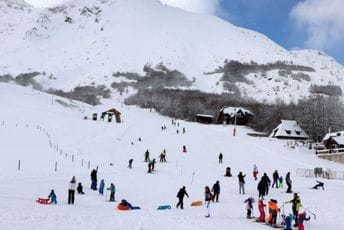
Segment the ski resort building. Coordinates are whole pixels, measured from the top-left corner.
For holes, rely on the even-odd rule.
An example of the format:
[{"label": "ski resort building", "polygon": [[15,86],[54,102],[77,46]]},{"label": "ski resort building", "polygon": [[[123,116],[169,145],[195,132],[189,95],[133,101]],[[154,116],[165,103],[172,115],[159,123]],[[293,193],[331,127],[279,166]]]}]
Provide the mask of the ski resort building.
[{"label": "ski resort building", "polygon": [[101,113],[101,118],[99,119],[104,120],[106,115],[107,117],[108,115],[108,122],[112,122],[112,118],[113,116],[115,117],[115,121],[118,123],[122,122],[121,121],[121,113],[117,110],[114,108],[112,108],[108,110]]},{"label": "ski resort building", "polygon": [[341,132],[337,132],[327,133],[323,139],[322,140],[323,143],[327,150],[328,149],[333,149],[344,148],[344,131],[339,131]]},{"label": "ski resort building", "polygon": [[304,130],[299,126],[295,120],[281,120],[281,123],[274,129],[270,135],[270,137],[274,138],[283,139],[301,140],[305,140],[309,138],[308,134],[306,134]]},{"label": "ski resort building", "polygon": [[236,107],[229,107],[225,106],[220,110],[218,120],[218,124],[229,124],[246,125],[253,117],[253,113],[249,110],[244,108]]}]

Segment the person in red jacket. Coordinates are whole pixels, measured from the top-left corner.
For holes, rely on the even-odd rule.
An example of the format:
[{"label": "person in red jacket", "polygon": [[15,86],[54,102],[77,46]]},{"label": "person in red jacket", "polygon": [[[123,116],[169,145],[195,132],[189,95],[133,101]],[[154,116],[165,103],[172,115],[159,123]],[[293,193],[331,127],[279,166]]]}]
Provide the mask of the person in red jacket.
[{"label": "person in red jacket", "polygon": [[258,219],[257,217],[257,222],[265,222],[265,207],[266,205],[264,204],[263,199],[260,199],[258,202],[258,208],[260,215]]},{"label": "person in red jacket", "polygon": [[298,223],[297,227],[299,227],[296,229],[300,230],[304,230],[304,227],[303,222],[306,221],[310,220],[310,217],[306,217],[306,213],[305,211],[303,212],[298,214]]}]

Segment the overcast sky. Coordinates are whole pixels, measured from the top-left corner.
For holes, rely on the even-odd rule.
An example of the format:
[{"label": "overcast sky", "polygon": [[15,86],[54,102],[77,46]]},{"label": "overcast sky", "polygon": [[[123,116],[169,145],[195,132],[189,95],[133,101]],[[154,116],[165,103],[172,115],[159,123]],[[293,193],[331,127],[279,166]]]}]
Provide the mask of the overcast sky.
[{"label": "overcast sky", "polygon": [[[263,33],[280,45],[288,49],[303,49],[308,48],[321,50],[336,58],[339,62],[344,63],[344,0],[159,0],[163,3],[197,13],[216,15],[236,25],[255,30],[259,32]],[[60,3],[67,0],[25,0],[34,5],[44,7]]]}]

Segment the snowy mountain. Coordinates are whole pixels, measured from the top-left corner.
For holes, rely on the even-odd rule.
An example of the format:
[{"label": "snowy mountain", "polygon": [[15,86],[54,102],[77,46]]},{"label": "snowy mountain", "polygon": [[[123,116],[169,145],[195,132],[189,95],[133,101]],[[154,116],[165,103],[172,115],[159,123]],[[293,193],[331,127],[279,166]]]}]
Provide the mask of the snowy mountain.
[{"label": "snowy mountain", "polygon": [[[264,100],[272,101],[278,98],[289,101],[310,95],[309,89],[311,85],[337,85],[343,90],[344,67],[330,57],[318,51],[289,51],[276,44],[265,36],[253,31],[237,27],[214,16],[195,14],[161,4],[158,0],[72,0],[61,6],[45,9],[34,8],[21,0],[0,0],[0,74],[16,75],[35,71],[42,73],[35,78],[45,88],[69,90],[79,85],[104,84],[110,88],[111,83],[119,80],[112,77],[113,72],[130,72],[143,74],[143,67],[148,64],[153,67],[161,63],[169,69],[175,69],[183,73],[188,79],[193,81],[191,88],[214,93],[228,92],[233,87],[237,88],[243,96]],[[241,64],[250,64],[259,65],[254,68],[247,67],[240,76],[245,80],[225,79],[225,72],[217,71],[225,66],[225,62],[237,61]],[[273,69],[265,66],[272,63]]]},{"label": "snowy mountain", "polygon": [[[289,171],[293,182],[292,190],[299,193],[302,203],[302,211],[306,210],[312,219],[304,224],[308,230],[344,229],[342,218],[344,213],[343,180],[332,180],[318,179],[325,182],[325,190],[308,189],[315,184],[315,178],[304,177],[302,169],[308,169],[312,172],[315,166],[331,170],[333,174],[342,177],[343,165],[318,158],[307,146],[288,146],[286,141],[280,141],[267,138],[256,138],[245,135],[253,131],[245,127],[237,127],[237,135],[233,138],[232,133],[233,126],[209,125],[179,121],[180,127],[172,125],[170,119],[149,111],[108,101],[102,105],[94,107],[12,84],[0,83],[0,180],[1,184],[0,199],[0,229],[6,230],[43,229],[51,230],[66,229],[107,229],[130,230],[136,229],[163,230],[211,230],[227,229],[266,230],[271,227],[247,220],[244,200],[251,196],[258,200],[257,183],[251,175],[254,163],[258,166],[259,178],[265,171],[270,177],[276,168],[282,177]],[[90,170],[98,166],[98,180],[104,179],[107,187],[113,182],[116,186],[116,200],[126,199],[134,205],[140,206],[142,210],[122,212],[116,209],[117,203],[106,202],[109,198],[109,191],[102,196],[90,189]],[[211,218],[204,218],[205,210],[203,206],[191,207],[190,202],[204,199],[204,185],[212,186],[218,179],[220,181],[221,189],[219,203],[211,203]],[[118,109],[122,114],[123,123],[111,123],[100,121],[84,120],[84,116],[90,117],[92,113],[104,111],[112,106]],[[291,212],[291,205],[282,203],[292,199],[292,194],[285,193],[286,187],[278,189],[272,188],[264,200],[277,199],[283,213],[287,214]],[[67,204],[68,183],[72,176],[76,176],[77,182],[83,183],[85,195],[77,195],[73,206]],[[144,153],[148,148],[150,152],[150,157],[158,159],[160,152],[166,149],[167,155],[167,163],[157,163],[153,174],[147,173],[147,164],[143,161]],[[185,198],[185,210],[175,209],[177,201],[176,194],[181,186],[185,186],[190,198]],[[57,195],[57,205],[42,205],[35,202],[38,197],[46,198],[52,188]],[[240,171],[246,174],[245,195],[238,194],[238,182],[237,175]],[[163,211],[157,210],[158,205],[171,205],[172,209]],[[226,167],[231,167],[232,177],[223,177]],[[253,216],[258,216],[257,202],[254,202]],[[176,133],[176,129],[186,127],[186,134]],[[223,164],[218,163],[218,153],[223,152]],[[133,169],[127,168],[129,159],[134,159]],[[184,144],[188,153],[181,152]],[[162,125],[166,125],[166,130],[161,130]],[[20,160],[20,170],[18,171],[18,160]],[[278,214],[278,223],[282,220]],[[317,216],[312,215],[309,210]]]}]

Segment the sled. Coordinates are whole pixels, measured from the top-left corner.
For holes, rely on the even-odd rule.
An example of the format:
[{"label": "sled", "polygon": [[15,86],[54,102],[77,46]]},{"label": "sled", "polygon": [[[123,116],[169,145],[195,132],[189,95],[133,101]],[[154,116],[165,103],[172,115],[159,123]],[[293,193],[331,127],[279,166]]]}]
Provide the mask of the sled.
[{"label": "sled", "polygon": [[191,206],[202,206],[203,204],[203,202],[201,201],[195,201],[191,203]]},{"label": "sled", "polygon": [[161,205],[159,206],[158,206],[157,210],[164,210],[171,209],[171,206],[169,205]]},{"label": "sled", "polygon": [[117,206],[118,210],[125,211],[129,210],[129,207],[121,204],[120,204]]},{"label": "sled", "polygon": [[37,198],[36,202],[40,204],[42,204],[49,205],[50,203],[50,199],[48,198]]}]

